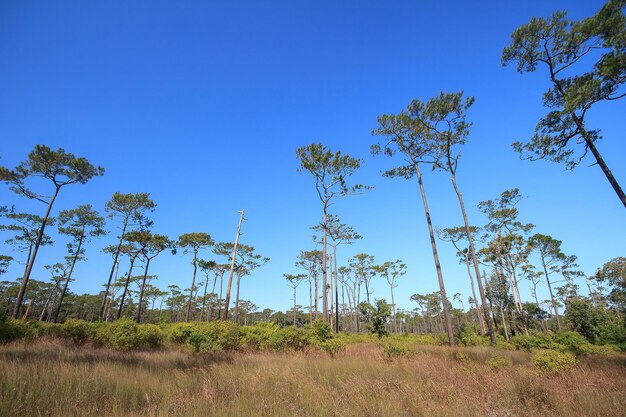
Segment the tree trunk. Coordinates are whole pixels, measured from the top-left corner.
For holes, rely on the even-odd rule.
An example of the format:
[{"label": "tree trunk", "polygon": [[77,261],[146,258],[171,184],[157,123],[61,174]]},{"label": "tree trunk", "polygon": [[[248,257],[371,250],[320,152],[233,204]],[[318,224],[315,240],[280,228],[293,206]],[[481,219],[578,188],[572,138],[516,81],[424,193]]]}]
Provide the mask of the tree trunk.
[{"label": "tree trunk", "polygon": [[54,317],[54,322],[57,322],[62,303],[68,287],[74,267],[77,261],[82,245],[83,240],[85,236],[84,234],[85,230],[83,226],[83,230],[78,243],[72,262],[70,269],[68,273],[60,299]]},{"label": "tree trunk", "polygon": [[552,289],[547,268],[543,254],[541,254],[541,258],[548,287],[552,305],[555,315],[557,323],[558,329],[561,330],[561,325],[560,316],[558,311],[558,307],[555,300]]},{"label": "tree trunk", "polygon": [[309,311],[309,323],[312,323],[313,319],[313,310],[312,312],[313,306],[313,296],[312,291],[313,293],[313,287],[311,277],[311,272],[309,272],[309,280],[308,278],[309,286],[309,294],[310,298]]},{"label": "tree trunk", "polygon": [[455,343],[451,317],[442,274],[441,266],[439,260],[431,219],[425,192],[420,171],[419,170],[418,164],[415,164],[415,169],[421,194],[425,213],[429,231],[431,245],[436,269],[439,283],[440,291],[443,307],[450,347],[455,347]]},{"label": "tree trunk", "polygon": [[118,259],[121,248],[125,234],[126,229],[128,225],[128,218],[124,222],[122,232],[116,250],[112,267],[110,273],[103,296],[99,313],[101,321],[105,319],[104,313],[107,299],[109,294],[110,285],[114,274],[115,268],[118,262]]},{"label": "tree trunk", "polygon": [[297,318],[296,320],[296,288],[294,285],[294,299],[293,322],[294,327],[297,327],[296,322]]},{"label": "tree trunk", "polygon": [[339,312],[338,289],[338,283],[337,260],[337,245],[335,245],[334,248],[333,258],[334,258],[333,262],[334,268],[334,275],[335,295],[335,332],[339,334]]},{"label": "tree trunk", "polygon": [[61,187],[57,185],[55,191],[48,204],[48,206],[41,225],[33,251],[28,260],[26,270],[21,283],[12,314],[13,319],[17,319],[21,308],[26,291],[31,272],[34,265],[34,262],[43,238],[46,225],[54,202]]},{"label": "tree trunk", "polygon": [[[452,178],[452,184],[457,195],[462,213],[466,233],[468,237],[469,247],[471,254],[477,279],[482,307],[484,322],[480,324],[482,325],[486,324],[492,346],[496,346],[496,339],[491,320],[490,319],[485,293],[480,277],[481,275],[478,263],[474,242],[465,207],[462,195],[456,183],[456,177],[453,173]],[[473,281],[472,284],[472,289],[474,296],[474,300],[477,302],[474,291]],[[468,273],[469,271],[469,265],[468,267]]]},{"label": "tree trunk", "polygon": [[325,200],[324,204],[323,227],[323,241],[322,264],[322,294],[323,298],[322,302],[323,314],[323,318],[325,322],[328,322],[328,310],[327,287],[327,217],[326,208],[327,203]]},{"label": "tree trunk", "polygon": [[141,322],[142,304],[143,302],[144,290],[148,274],[149,262],[150,264],[151,258],[145,258],[147,259],[146,266],[144,272],[144,276],[142,282],[138,304],[136,317],[136,321],[139,325]]},{"label": "tree trunk", "polygon": [[189,322],[191,315],[191,309],[193,298],[193,289],[194,289],[197,272],[197,251],[198,250],[194,251],[194,255],[193,266],[194,266],[192,282],[186,311],[185,320],[187,322]]},{"label": "tree trunk", "polygon": [[235,306],[233,314],[233,320],[235,323],[239,323],[238,316],[239,299],[240,289],[240,285],[241,277],[239,272],[237,272],[236,294],[235,302]]},{"label": "tree trunk", "polygon": [[127,278],[125,284],[123,293],[121,298],[119,308],[118,306],[117,319],[119,320],[121,317],[127,292],[128,292],[128,288],[132,274],[132,272],[135,260],[136,260],[136,256],[131,256],[130,259],[130,266]]},{"label": "tree trunk", "polygon": [[232,285],[232,281],[235,267],[236,256],[237,252],[238,242],[240,235],[241,228],[242,222],[244,218],[244,211],[242,208],[240,219],[238,226],[236,237],[233,249],[232,259],[231,266],[227,288],[223,315],[222,317],[222,321],[226,321],[228,317],[228,311],[230,299],[230,294]]}]

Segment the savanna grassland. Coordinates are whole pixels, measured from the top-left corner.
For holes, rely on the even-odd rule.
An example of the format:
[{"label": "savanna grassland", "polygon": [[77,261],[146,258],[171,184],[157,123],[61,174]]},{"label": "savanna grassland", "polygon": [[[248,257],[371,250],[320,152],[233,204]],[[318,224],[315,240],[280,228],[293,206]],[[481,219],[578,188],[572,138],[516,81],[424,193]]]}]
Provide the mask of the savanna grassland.
[{"label": "savanna grassland", "polygon": [[[343,416],[626,416],[626,354],[607,350],[583,354],[587,348],[572,341],[572,335],[513,339],[516,345],[501,342],[501,349],[479,345],[453,349],[438,344],[437,338],[430,335],[390,336],[380,339],[369,334],[329,336],[324,326],[306,329],[226,325],[219,328],[205,324],[176,324],[163,328],[138,326],[131,322],[120,325],[95,325],[74,321],[68,326],[48,326],[35,337],[21,337],[0,346],[0,416]],[[528,346],[551,343],[552,349],[539,349]]]}]

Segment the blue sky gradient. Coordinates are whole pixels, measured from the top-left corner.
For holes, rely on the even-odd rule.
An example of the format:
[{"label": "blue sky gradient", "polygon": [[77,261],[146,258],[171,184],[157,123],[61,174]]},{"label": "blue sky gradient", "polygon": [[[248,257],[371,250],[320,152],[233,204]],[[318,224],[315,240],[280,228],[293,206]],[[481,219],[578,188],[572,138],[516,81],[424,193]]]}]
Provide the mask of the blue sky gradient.
[{"label": "blue sky gradient", "polygon": [[[188,232],[209,232],[216,241],[233,241],[240,208],[247,209],[242,240],[272,260],[243,281],[241,295],[263,308],[289,309],[292,295],[281,274],[298,272],[293,265],[300,250],[313,248],[309,227],[319,221],[321,208],[311,177],[296,172],[295,148],[316,141],[365,160],[354,181],[376,187],[365,194],[339,200],[332,210],[365,237],[360,243],[340,249],[340,262],[359,252],[371,253],[380,262],[401,258],[409,267],[396,292],[398,307],[412,310],[410,294],[437,291],[437,281],[417,182],[382,178],[380,172],[394,165],[392,160],[368,154],[378,114],[400,112],[412,98],[426,100],[442,91],[462,91],[477,98],[467,117],[475,124],[459,165],[458,180],[473,224],[482,225],[486,221],[474,206],[515,186],[527,197],[520,203],[521,220],[537,225],[536,231],[562,240],[565,253],[578,255],[581,269],[588,274],[615,256],[624,256],[624,209],[598,167],[590,167],[591,159],[571,173],[555,163],[521,161],[509,144],[529,138],[538,119],[546,113],[541,98],[548,85],[545,69],[522,75],[500,64],[500,55],[514,29],[534,16],[547,16],[557,9],[568,9],[571,20],[590,16],[602,6],[602,1],[531,1],[517,2],[499,1],[297,2],[97,2],[71,1],[23,2],[0,1],[0,164],[14,168],[37,143],[63,148],[106,168],[106,174],[86,184],[64,188],[53,213],[88,202],[101,211],[114,192],[149,192],[157,205],[154,231],[175,237]],[[589,115],[588,125],[603,130],[599,148],[618,180],[626,186],[625,101],[598,104]],[[460,210],[447,174],[426,171],[424,180],[435,226],[461,225]],[[98,292],[108,277],[110,258],[99,250],[115,240],[115,232],[87,246],[87,260],[76,267],[72,292]],[[186,288],[191,280],[190,256],[161,254],[151,266],[161,288],[174,283]],[[469,282],[449,243],[439,243],[448,293],[470,296]],[[57,236],[57,245],[41,249],[32,278],[50,279],[43,266],[63,259],[65,239]],[[20,198],[0,187],[0,204],[15,204],[19,210],[43,213],[43,205]],[[387,284],[381,278],[375,285],[374,298],[389,298]],[[4,279],[18,278],[24,266],[15,263]],[[20,259],[20,255],[1,245],[1,251]]]}]

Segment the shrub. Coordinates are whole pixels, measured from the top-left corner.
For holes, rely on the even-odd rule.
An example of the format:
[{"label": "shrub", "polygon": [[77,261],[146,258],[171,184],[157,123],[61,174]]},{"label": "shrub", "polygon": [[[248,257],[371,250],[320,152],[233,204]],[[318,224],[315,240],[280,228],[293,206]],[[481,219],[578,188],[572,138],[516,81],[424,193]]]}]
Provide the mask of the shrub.
[{"label": "shrub", "polygon": [[400,341],[392,339],[387,339],[381,344],[383,349],[382,353],[385,360],[390,361],[396,358],[409,356],[417,352],[409,343],[404,343]]},{"label": "shrub", "polygon": [[94,330],[94,326],[90,323],[82,320],[72,319],[68,319],[61,325],[59,329],[60,333],[63,338],[68,339],[73,343],[77,345],[81,345],[92,338],[95,333]]},{"label": "shrub", "polygon": [[311,331],[314,337],[321,342],[323,342],[331,338],[331,329],[328,323],[321,319],[317,319],[310,324],[305,326],[305,329]]},{"label": "shrub", "polygon": [[457,331],[455,335],[455,339],[456,343],[460,346],[477,346],[482,344],[483,340],[478,334],[478,326],[473,323],[466,323]]},{"label": "shrub", "polygon": [[459,351],[457,350],[454,354],[454,358],[458,361],[462,363],[466,363],[471,362],[471,359],[469,355],[461,351]]},{"label": "shrub", "polygon": [[114,349],[125,351],[133,350],[141,346],[141,339],[138,325],[133,320],[126,318],[122,318],[102,327],[98,330],[96,338],[98,342],[101,342]]},{"label": "shrub", "polygon": [[511,359],[503,355],[496,354],[490,358],[485,362],[486,365],[493,369],[498,369],[512,366],[513,364]]},{"label": "shrub", "polygon": [[336,354],[345,350],[346,344],[342,340],[336,339],[330,339],[320,343],[320,347],[332,357],[335,357]]},{"label": "shrub", "polygon": [[[186,341],[196,352],[210,352],[236,350],[241,347],[243,337],[243,333],[238,325],[232,322],[226,321],[217,321],[206,323],[196,323],[191,325],[189,334]],[[188,333],[183,327],[183,333]]]},{"label": "shrub", "polygon": [[156,325],[152,324],[147,324],[139,326],[139,332],[138,337],[139,337],[141,346],[147,348],[158,348],[162,346],[163,341],[165,337],[160,327]]},{"label": "shrub", "polygon": [[187,342],[187,340],[193,331],[194,325],[191,323],[176,323],[168,327],[167,336],[168,340],[172,342],[172,343],[183,344]]},{"label": "shrub", "polygon": [[243,332],[243,337],[242,344],[245,348],[253,350],[264,350],[271,347],[273,335],[281,329],[276,323],[260,322],[253,325],[242,328]]},{"label": "shrub", "polygon": [[310,332],[305,329],[290,327],[285,327],[274,333],[271,339],[271,346],[277,350],[283,350],[302,351],[308,348],[313,344],[315,337]]},{"label": "shrub", "polygon": [[567,371],[573,368],[577,363],[576,357],[572,354],[568,352],[560,352],[552,350],[542,350],[532,354],[532,361],[534,365],[542,371],[548,373],[559,373]]}]

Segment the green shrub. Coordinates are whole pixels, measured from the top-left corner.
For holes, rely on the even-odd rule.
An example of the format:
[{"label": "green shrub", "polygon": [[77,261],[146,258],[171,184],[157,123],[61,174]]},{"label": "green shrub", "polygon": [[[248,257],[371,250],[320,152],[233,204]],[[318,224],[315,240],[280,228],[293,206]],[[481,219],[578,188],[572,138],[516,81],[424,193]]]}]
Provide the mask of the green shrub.
[{"label": "green shrub", "polygon": [[105,344],[111,348],[118,350],[127,351],[133,350],[141,346],[142,341],[139,330],[139,326],[132,320],[127,318],[122,318],[100,328],[97,333],[96,336],[97,341]]},{"label": "green shrub", "polygon": [[329,339],[325,341],[320,343],[320,347],[332,357],[335,357],[336,354],[345,350],[346,344],[342,340],[338,339]]},{"label": "green shrub", "polygon": [[281,329],[272,335],[271,342],[272,347],[277,350],[281,350],[302,351],[312,346],[316,337],[311,332],[306,329],[302,329],[293,327],[287,327]]},{"label": "green shrub", "polygon": [[145,324],[140,326],[139,327],[139,332],[138,336],[140,340],[140,345],[145,348],[159,348],[161,347],[165,337],[163,332],[159,326],[152,324]]},{"label": "green shrub", "polygon": [[79,345],[83,344],[92,338],[95,333],[94,328],[91,323],[82,320],[72,319],[68,319],[61,325],[59,331],[63,338],[70,340],[74,344]]},{"label": "green shrub", "polygon": [[559,373],[567,371],[573,368],[577,364],[577,360],[575,356],[568,352],[560,352],[552,350],[540,350],[532,355],[532,361],[534,365],[542,371],[548,373]]},{"label": "green shrub", "polygon": [[489,358],[485,363],[486,365],[493,369],[498,369],[507,367],[511,367],[513,364],[511,359],[503,355],[497,354]]},{"label": "green shrub", "polygon": [[280,328],[277,324],[268,322],[260,322],[250,326],[242,327],[243,333],[242,347],[252,350],[264,350],[270,348],[272,344],[272,338],[274,334],[280,330]]},{"label": "green shrub", "polygon": [[478,346],[483,344],[483,340],[478,334],[478,326],[473,323],[466,323],[457,331],[455,335],[455,339],[456,343],[460,346]]},{"label": "green shrub", "polygon": [[381,343],[383,356],[385,360],[390,361],[396,358],[402,357],[406,357],[414,354],[417,352],[414,344],[394,339],[389,338]]},{"label": "green shrub", "polygon": [[467,363],[472,361],[471,357],[466,353],[458,350],[454,352],[454,358],[458,361],[462,363]]},{"label": "green shrub", "polygon": [[237,324],[227,321],[217,321],[205,323],[194,323],[191,327],[191,331],[185,342],[193,348],[195,352],[211,352],[236,350],[242,347],[243,332]]},{"label": "green shrub", "polygon": [[321,342],[323,342],[331,338],[331,329],[328,323],[322,319],[317,319],[309,324],[305,326],[305,330],[312,332],[313,336]]},{"label": "green shrub", "polygon": [[192,323],[175,323],[170,326],[166,327],[167,338],[170,342],[178,344],[182,344],[186,343],[188,338],[191,334],[193,332],[194,326]]},{"label": "green shrub", "polygon": [[549,332],[541,335],[535,334],[514,336],[510,338],[510,343],[514,345],[516,348],[530,352],[534,349],[542,349],[563,350],[563,346],[557,343],[553,340],[554,334]]}]

